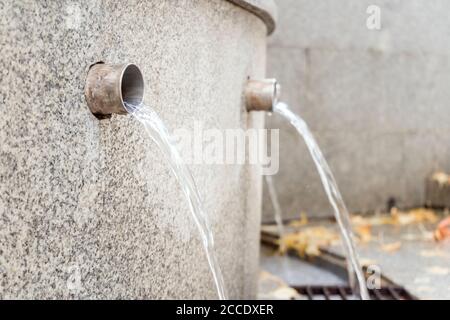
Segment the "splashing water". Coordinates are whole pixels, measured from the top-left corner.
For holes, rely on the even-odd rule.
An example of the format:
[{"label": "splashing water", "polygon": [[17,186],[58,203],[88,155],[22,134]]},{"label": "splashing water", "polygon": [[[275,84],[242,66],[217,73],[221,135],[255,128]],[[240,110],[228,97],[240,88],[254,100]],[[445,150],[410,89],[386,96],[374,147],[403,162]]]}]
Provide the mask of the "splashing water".
[{"label": "splashing water", "polygon": [[[284,232],[284,228],[283,224],[281,207],[279,203],[278,198],[274,184],[272,178],[272,176],[266,175],[264,177],[272,204],[274,212],[274,217],[278,230],[280,239],[282,239],[285,233]],[[283,241],[280,241],[280,250],[283,252],[285,248]]]},{"label": "splashing water", "polygon": [[274,111],[282,116],[289,121],[297,130],[300,135],[304,140],[313,159],[320,176],[322,183],[335,215],[335,217],[340,229],[343,242],[351,266],[350,275],[354,272],[358,281],[361,298],[364,300],[369,300],[369,294],[365,283],[365,279],[353,241],[353,234],[351,228],[349,214],[346,206],[340,193],[334,177],[319,147],[307,125],[301,117],[292,112],[288,106],[284,103],[279,103],[274,107]]},{"label": "splashing water", "polygon": [[169,161],[173,173],[177,179],[181,187],[183,192],[189,203],[190,210],[200,234],[207,258],[214,280],[219,298],[223,300],[227,299],[226,292],[222,275],[214,249],[214,240],[207,215],[205,214],[197,187],[189,169],[183,162],[181,156],[175,147],[172,138],[163,122],[153,109],[144,105],[137,105],[125,104],[126,110],[141,123],[150,137],[158,146],[163,152]]}]

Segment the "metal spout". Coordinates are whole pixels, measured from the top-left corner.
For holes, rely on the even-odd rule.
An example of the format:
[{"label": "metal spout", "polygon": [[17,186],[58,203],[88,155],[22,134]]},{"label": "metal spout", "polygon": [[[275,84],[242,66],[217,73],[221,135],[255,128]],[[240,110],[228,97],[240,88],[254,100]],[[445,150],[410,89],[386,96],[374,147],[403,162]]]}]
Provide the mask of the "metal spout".
[{"label": "metal spout", "polygon": [[248,112],[253,111],[263,111],[270,112],[273,110],[273,106],[277,104],[280,93],[280,86],[276,79],[270,79],[254,80],[250,79],[252,80],[248,80],[245,90],[245,94],[246,106]]},{"label": "metal spout", "polygon": [[142,103],[144,94],[144,82],[142,74],[139,68],[133,64],[109,64],[99,63],[93,65],[89,70],[86,81],[85,96],[87,103],[92,113],[99,118],[105,118],[109,117],[113,114],[127,114],[125,103],[134,105],[138,105]]}]

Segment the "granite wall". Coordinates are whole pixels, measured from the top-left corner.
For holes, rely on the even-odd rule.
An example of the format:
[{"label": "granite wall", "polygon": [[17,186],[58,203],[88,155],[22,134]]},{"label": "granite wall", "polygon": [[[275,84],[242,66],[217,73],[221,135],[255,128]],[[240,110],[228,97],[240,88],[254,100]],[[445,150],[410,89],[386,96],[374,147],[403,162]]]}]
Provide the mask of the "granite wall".
[{"label": "granite wall", "polygon": [[[450,171],[450,89],[450,44],[448,40],[450,29],[448,14],[450,3],[445,0],[426,1],[421,0],[278,0],[279,24],[269,43],[268,56],[268,74],[278,78],[283,87],[283,98],[308,122],[333,170],[347,204],[352,211],[385,210],[388,198],[394,198],[400,207],[422,206],[425,200],[425,178],[436,169]],[[269,127],[282,128],[280,135],[281,147],[280,172],[274,179],[285,216],[296,217],[303,211],[311,215],[330,215],[331,211],[322,188],[318,175],[304,144],[293,129],[278,117],[271,117]],[[381,29],[368,29],[366,23],[373,11],[366,12],[370,5],[377,5],[381,11]],[[272,206],[267,200],[264,204],[264,217],[268,220],[272,219]]]},{"label": "granite wall", "polygon": [[[264,126],[262,115],[250,115],[245,112],[242,93],[247,77],[264,77],[267,27],[261,17],[231,2],[221,0],[173,1],[148,0],[123,2],[94,0],[64,1],[0,1],[0,298],[191,298],[196,299],[217,297],[202,245],[185,199],[162,154],[146,135],[141,125],[129,116],[117,116],[100,121],[91,114],[84,100],[84,84],[89,65],[99,61],[111,63],[136,63],[143,71],[146,86],[145,101],[157,111],[170,129],[191,128],[197,120],[206,128],[244,128]],[[257,273],[261,200],[261,179],[258,169],[248,166],[199,166],[191,166],[215,235],[218,256],[230,298],[252,298],[255,294]]]}]

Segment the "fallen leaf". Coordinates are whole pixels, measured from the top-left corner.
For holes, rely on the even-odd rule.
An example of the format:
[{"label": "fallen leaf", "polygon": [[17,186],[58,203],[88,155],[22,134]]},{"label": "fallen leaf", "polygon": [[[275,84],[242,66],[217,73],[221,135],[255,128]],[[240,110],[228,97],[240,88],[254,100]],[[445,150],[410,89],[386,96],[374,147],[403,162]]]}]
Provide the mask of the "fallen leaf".
[{"label": "fallen leaf", "polygon": [[372,228],[371,225],[361,225],[355,227],[355,230],[361,242],[366,243],[370,242],[372,239],[372,231],[371,233]]},{"label": "fallen leaf", "polygon": [[377,226],[382,225],[393,224],[393,222],[392,217],[386,214],[382,215],[378,215],[374,216],[366,217],[359,215],[355,215],[351,217],[351,221],[353,225],[358,226],[366,226],[364,225]]},{"label": "fallen leaf", "polygon": [[263,270],[261,270],[259,276],[259,280],[260,282],[269,284],[274,288],[282,287],[287,285],[285,281],[273,274],[267,271]]},{"label": "fallen leaf", "polygon": [[298,253],[300,257],[311,256],[319,256],[321,252],[320,253],[320,248],[332,245],[339,241],[340,237],[337,233],[331,230],[324,227],[310,227],[294,233],[287,234],[280,239],[281,244],[283,245],[285,249],[284,253],[289,250],[294,250]]},{"label": "fallen leaf", "polygon": [[298,220],[294,220],[289,223],[289,226],[296,228],[301,227],[307,225],[309,221],[308,222],[308,218],[306,214],[307,213],[301,212],[301,218]]},{"label": "fallen leaf", "polygon": [[447,238],[450,238],[450,217],[447,217],[439,223],[434,233],[435,240],[438,241],[442,241]]},{"label": "fallen leaf", "polygon": [[401,248],[402,244],[401,242],[393,242],[395,243],[384,244],[380,246],[381,250],[387,252],[392,253],[397,251]]},{"label": "fallen leaf", "polygon": [[296,299],[301,296],[299,294],[295,289],[294,289],[290,287],[281,287],[283,288],[279,288],[271,292],[272,297],[277,300],[291,300]]},{"label": "fallen leaf", "polygon": [[289,300],[296,299],[300,299],[301,295],[294,289],[290,287],[280,278],[266,271],[261,271],[259,277],[259,284],[258,297],[261,299]]},{"label": "fallen leaf", "polygon": [[419,208],[404,212],[399,210],[396,208],[392,208],[390,214],[386,214],[366,217],[359,215],[355,215],[351,217],[351,221],[354,226],[367,226],[396,225],[406,225],[426,223],[435,223],[438,221],[438,217],[434,211],[429,209],[423,208]]},{"label": "fallen leaf", "polygon": [[360,264],[363,266],[377,265],[377,261],[373,259],[365,258],[360,258]]},{"label": "fallen leaf", "polygon": [[393,224],[404,225],[408,225],[418,223],[435,223],[439,220],[436,214],[433,210],[422,208],[414,209],[407,212],[402,212],[395,208],[392,209],[391,214],[393,220]]}]

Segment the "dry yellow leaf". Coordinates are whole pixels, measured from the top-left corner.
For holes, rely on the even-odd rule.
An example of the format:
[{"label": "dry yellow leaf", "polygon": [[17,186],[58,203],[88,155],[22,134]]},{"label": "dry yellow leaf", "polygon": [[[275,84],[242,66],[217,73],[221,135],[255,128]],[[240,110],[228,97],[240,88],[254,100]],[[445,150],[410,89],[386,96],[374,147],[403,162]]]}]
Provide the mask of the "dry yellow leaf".
[{"label": "dry yellow leaf", "polygon": [[290,226],[295,228],[302,227],[308,224],[308,218],[306,214],[307,213],[301,212],[300,216],[301,216],[299,220],[294,220],[289,223],[289,227]]},{"label": "dry yellow leaf", "polygon": [[436,241],[442,241],[446,239],[446,238],[450,238],[450,217],[447,217],[439,223],[434,233],[434,237]]},{"label": "dry yellow leaf", "polygon": [[355,215],[351,217],[351,221],[353,225],[358,226],[370,225],[371,226],[378,226],[383,225],[394,224],[394,222],[391,216],[386,214],[382,214],[384,215],[377,215],[368,217],[364,217],[359,215]]},{"label": "dry yellow leaf", "polygon": [[372,229],[371,225],[360,225],[355,227],[355,230],[361,242],[366,243],[370,242],[372,239]]},{"label": "dry yellow leaf", "polygon": [[295,250],[301,257],[310,256],[320,256],[320,248],[332,245],[339,241],[339,235],[335,232],[331,230],[324,227],[310,227],[302,230],[298,232],[288,234],[283,237],[280,241],[282,245],[285,249],[284,253],[289,250]]},{"label": "dry yellow leaf", "polygon": [[259,290],[258,294],[259,298],[265,300],[269,299],[282,300],[287,300],[298,299],[301,297],[298,292],[294,289],[290,287],[280,278],[266,271],[261,271],[259,278]]},{"label": "dry yellow leaf", "polygon": [[422,208],[414,209],[407,212],[401,212],[395,208],[391,211],[391,215],[395,224],[402,225],[408,225],[418,223],[435,223],[439,220],[436,214],[433,210]]},{"label": "dry yellow leaf", "polygon": [[396,242],[392,243],[384,244],[380,246],[381,250],[387,252],[392,253],[397,251],[401,248],[402,244],[401,242]]},{"label": "dry yellow leaf", "polygon": [[360,263],[362,266],[366,266],[375,265],[379,263],[376,260],[367,258],[360,258]]},{"label": "dry yellow leaf", "polygon": [[435,223],[438,221],[438,217],[434,211],[429,209],[421,208],[415,209],[405,212],[401,211],[394,207],[391,211],[390,215],[386,214],[368,217],[364,217],[359,215],[355,215],[351,217],[352,224],[356,227],[376,226],[387,225],[401,225],[401,226],[414,224],[427,223]]}]

